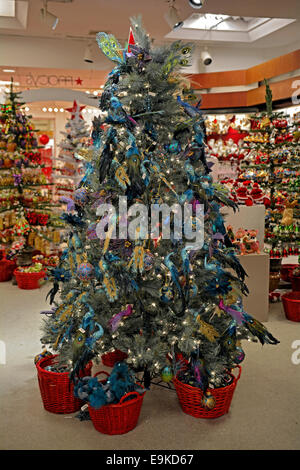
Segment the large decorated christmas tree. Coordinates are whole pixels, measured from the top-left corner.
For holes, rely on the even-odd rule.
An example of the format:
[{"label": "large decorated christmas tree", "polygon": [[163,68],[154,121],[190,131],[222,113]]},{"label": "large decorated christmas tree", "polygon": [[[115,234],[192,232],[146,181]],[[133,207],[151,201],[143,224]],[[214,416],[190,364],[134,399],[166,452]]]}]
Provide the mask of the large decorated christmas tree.
[{"label": "large decorated christmas tree", "polygon": [[68,245],[57,268],[52,270],[53,286],[49,294],[52,307],[44,321],[42,343],[59,353],[62,363],[69,363],[74,378],[89,360],[116,349],[123,351],[127,356],[126,362],[137,375],[142,374],[145,387],[149,386],[153,378],[162,376],[167,382],[177,370],[179,358],[184,358],[187,369],[181,370],[179,378],[205,390],[209,387],[221,387],[231,380],[228,372],[244,359],[241,343],[243,339],[273,344],[279,343],[262,324],[244,311],[242,300],[247,291],[244,271],[235,255],[220,213],[221,205],[236,207],[222,187],[213,183],[205,156],[204,122],[199,103],[193,105],[184,99],[179,70],[189,64],[192,46],[178,42],[155,48],[138,19],[133,19],[129,43],[123,48],[112,35],[98,32],[97,39],[100,48],[116,65],[109,75],[100,100],[101,120],[93,137],[94,149],[87,154],[87,169],[63,217],[70,226]]},{"label": "large decorated christmas tree", "polygon": [[53,249],[60,241],[59,228],[61,224],[53,214],[52,193],[52,186],[42,170],[42,164],[40,148],[30,123],[30,116],[26,116],[22,108],[24,104],[20,99],[20,93],[14,91],[12,81],[10,90],[6,95],[6,103],[1,105],[0,124],[1,128],[0,143],[0,243],[4,244],[10,258],[36,250],[44,254],[50,254]]}]

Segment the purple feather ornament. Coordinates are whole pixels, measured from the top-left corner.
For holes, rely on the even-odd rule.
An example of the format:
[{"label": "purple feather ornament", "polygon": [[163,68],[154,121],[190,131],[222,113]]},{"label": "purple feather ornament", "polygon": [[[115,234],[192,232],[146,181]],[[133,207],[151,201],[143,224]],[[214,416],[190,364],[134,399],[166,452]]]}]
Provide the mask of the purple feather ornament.
[{"label": "purple feather ornament", "polygon": [[133,309],[132,305],[128,305],[126,309],[126,310],[121,311],[117,314],[115,315],[109,320],[108,325],[111,328],[112,332],[116,331],[122,318],[125,317],[132,315]]}]

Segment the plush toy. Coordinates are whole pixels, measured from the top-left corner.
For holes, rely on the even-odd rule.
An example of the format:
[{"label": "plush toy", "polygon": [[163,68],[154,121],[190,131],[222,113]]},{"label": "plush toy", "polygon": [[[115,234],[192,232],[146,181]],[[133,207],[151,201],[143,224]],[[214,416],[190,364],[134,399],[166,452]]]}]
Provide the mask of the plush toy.
[{"label": "plush toy", "polygon": [[249,253],[255,253],[260,254],[259,243],[257,240],[257,236],[258,230],[251,229],[253,230],[248,230],[246,233],[246,240],[244,240],[246,248],[246,252]]},{"label": "plush toy", "polygon": [[246,253],[246,249],[244,241],[247,235],[245,230],[241,228],[240,228],[236,231],[235,236],[235,237],[232,243],[237,249],[240,253],[242,255]]}]

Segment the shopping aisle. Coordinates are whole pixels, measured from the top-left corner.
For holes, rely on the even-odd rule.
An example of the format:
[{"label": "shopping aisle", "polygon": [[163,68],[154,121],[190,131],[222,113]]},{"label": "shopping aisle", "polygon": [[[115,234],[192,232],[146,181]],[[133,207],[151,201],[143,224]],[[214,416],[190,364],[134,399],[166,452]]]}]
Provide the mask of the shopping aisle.
[{"label": "shopping aisle", "polygon": [[[293,323],[285,319],[281,303],[271,304],[270,318],[268,328],[281,342],[276,346],[266,345],[262,347],[252,343],[243,343],[246,354],[245,360],[242,364],[242,376],[237,386],[229,414],[215,420],[198,420],[182,413],[178,403],[175,392],[156,387],[146,394],[137,428],[127,434],[120,436],[108,436],[98,433],[93,427],[91,421],[81,422],[73,416],[51,414],[44,410],[41,401],[33,358],[41,350],[40,339],[41,310],[49,307],[45,300],[50,285],[43,286],[40,290],[23,291],[9,283],[0,283],[0,340],[5,342],[7,351],[6,364],[0,366],[1,379],[0,404],[0,449],[129,449],[299,449],[300,415],[300,365],[294,365],[291,360],[293,340],[300,340],[300,323]],[[104,368],[99,365],[95,370]]]}]

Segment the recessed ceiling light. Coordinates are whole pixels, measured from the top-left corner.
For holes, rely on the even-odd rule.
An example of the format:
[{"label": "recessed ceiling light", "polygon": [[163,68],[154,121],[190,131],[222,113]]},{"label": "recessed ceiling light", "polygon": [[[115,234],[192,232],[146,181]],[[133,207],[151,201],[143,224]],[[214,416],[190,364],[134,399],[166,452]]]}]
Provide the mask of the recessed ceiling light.
[{"label": "recessed ceiling light", "polygon": [[53,110],[52,107],[49,107],[48,110],[50,112],[54,111]]},{"label": "recessed ceiling light", "polygon": [[45,108],[44,106],[42,109],[43,112],[46,112],[47,110],[46,106]]},{"label": "recessed ceiling light", "polygon": [[64,108],[60,108],[60,112],[64,112]]}]

